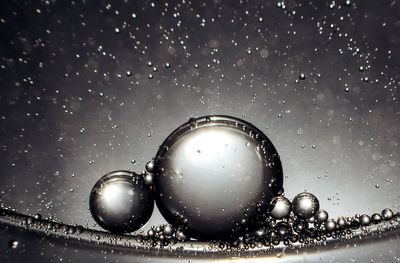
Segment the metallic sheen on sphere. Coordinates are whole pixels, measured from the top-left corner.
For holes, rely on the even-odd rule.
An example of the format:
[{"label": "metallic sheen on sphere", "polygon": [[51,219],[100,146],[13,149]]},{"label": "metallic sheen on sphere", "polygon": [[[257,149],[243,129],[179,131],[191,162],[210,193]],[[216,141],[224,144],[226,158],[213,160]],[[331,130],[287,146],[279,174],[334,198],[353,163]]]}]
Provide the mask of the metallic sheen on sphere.
[{"label": "metallic sheen on sphere", "polygon": [[380,214],[374,213],[371,217],[371,221],[375,224],[377,224],[381,222],[382,220],[382,216]]},{"label": "metallic sheen on sphere", "polygon": [[292,205],[292,209],[295,214],[300,217],[306,219],[308,219],[312,217],[316,214],[319,209],[319,202],[317,198],[312,194],[307,192],[305,192],[298,194],[293,200]]},{"label": "metallic sheen on sphere", "polygon": [[154,183],[157,205],[161,213],[168,222],[175,226],[182,226],[189,235],[198,239],[225,238],[244,229],[247,223],[261,211],[265,212],[272,198],[282,192],[283,177],[280,159],[276,150],[268,138],[259,130],[251,124],[236,118],[225,116],[206,116],[195,119],[191,119],[173,132],[162,144],[155,158],[155,174]]},{"label": "metallic sheen on sphere", "polygon": [[269,214],[276,219],[281,219],[286,217],[289,216],[291,209],[291,204],[289,200],[285,197],[281,196],[277,196],[272,199],[270,203],[270,212]]},{"label": "metallic sheen on sphere", "polygon": [[325,223],[325,227],[328,232],[334,231],[336,228],[336,222],[332,219],[328,219]]},{"label": "metallic sheen on sphere", "polygon": [[328,220],[329,216],[327,212],[326,211],[321,209],[321,210],[318,211],[315,216],[316,220],[320,222],[324,222]]},{"label": "metallic sheen on sphere", "polygon": [[393,211],[391,209],[387,208],[385,209],[381,212],[382,217],[384,220],[388,220],[392,219],[393,215]]},{"label": "metallic sheen on sphere", "polygon": [[152,190],[144,181],[141,176],[128,171],[116,171],[107,174],[98,181],[92,189],[90,197],[90,210],[95,221],[103,228],[111,232],[120,233],[132,232],[142,227],[149,219],[152,213],[154,206],[154,195]]},{"label": "metallic sheen on sphere", "polygon": [[359,223],[363,226],[367,226],[371,223],[371,219],[369,215],[364,214],[360,216],[359,219]]}]

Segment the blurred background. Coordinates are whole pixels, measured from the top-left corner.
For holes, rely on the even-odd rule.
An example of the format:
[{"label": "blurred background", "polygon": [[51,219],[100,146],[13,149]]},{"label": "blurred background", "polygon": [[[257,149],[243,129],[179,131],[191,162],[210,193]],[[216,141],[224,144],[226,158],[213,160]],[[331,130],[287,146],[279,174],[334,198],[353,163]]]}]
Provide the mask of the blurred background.
[{"label": "blurred background", "polygon": [[[160,144],[174,129],[192,117],[220,114],[241,118],[260,128],[271,140],[280,154],[285,176],[284,181],[285,194],[290,199],[305,189],[318,197],[322,208],[328,211],[331,217],[378,212],[387,207],[397,211],[400,203],[399,181],[399,137],[400,3],[394,0],[370,1],[351,0],[339,1],[189,1],[89,1],[85,0],[67,1],[8,1],[0,2],[0,201],[24,214],[39,214],[67,223],[98,229],[88,210],[89,193],[96,181],[107,172],[123,169],[140,172],[156,153]],[[148,226],[164,222],[156,210]]]}]

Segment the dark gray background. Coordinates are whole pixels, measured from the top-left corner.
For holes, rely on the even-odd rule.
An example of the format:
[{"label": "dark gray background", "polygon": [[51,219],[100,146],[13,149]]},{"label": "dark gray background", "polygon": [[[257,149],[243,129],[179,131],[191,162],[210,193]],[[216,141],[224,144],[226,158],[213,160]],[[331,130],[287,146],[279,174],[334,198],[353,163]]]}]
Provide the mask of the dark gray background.
[{"label": "dark gray background", "polygon": [[[286,196],[290,198],[304,190],[314,193],[331,216],[350,216],[356,213],[371,213],[387,207],[399,210],[399,136],[400,4],[396,1],[312,1],[285,1],[283,5],[275,1],[173,1],[168,3],[144,1],[50,1],[0,1],[0,200],[23,213],[50,216],[60,221],[94,227],[94,222],[88,210],[88,197],[93,184],[107,172],[120,169],[142,172],[145,162],[153,157],[162,141],[176,128],[192,116],[223,114],[242,118],[260,128],[272,141],[280,154],[285,176],[284,184]],[[162,222],[157,211],[150,224]],[[307,77],[303,81],[299,77],[302,73]]]}]

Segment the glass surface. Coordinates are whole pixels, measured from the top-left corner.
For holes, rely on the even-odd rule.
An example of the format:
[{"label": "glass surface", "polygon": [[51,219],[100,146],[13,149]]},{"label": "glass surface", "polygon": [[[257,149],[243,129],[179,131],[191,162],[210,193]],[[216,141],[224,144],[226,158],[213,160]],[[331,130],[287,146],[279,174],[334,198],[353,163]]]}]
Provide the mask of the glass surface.
[{"label": "glass surface", "polygon": [[[279,153],[283,166],[285,196],[291,199],[305,190],[314,194],[331,218],[378,213],[387,207],[399,212],[399,197],[400,168],[399,137],[400,3],[395,1],[253,1],[174,1],[168,2],[134,1],[9,1],[0,2],[0,150],[0,202],[24,215],[41,214],[41,218],[100,231],[89,211],[89,195],[94,184],[106,173],[117,170],[128,170],[140,173],[168,135],[191,117],[210,115],[230,115],[251,123],[267,135]],[[2,216],[0,226],[0,262],[32,261],[95,261],[99,259],[126,261],[178,261],[219,259],[218,254],[208,253],[192,256],[164,251],[160,260],[156,249],[135,250],[112,244],[100,244],[84,235],[76,238],[47,234],[45,230],[27,229],[6,216]],[[286,248],[256,253],[248,252],[224,256],[224,260],[241,261],[240,257],[264,257],[284,261],[356,261],[395,262],[400,258],[397,226],[394,222],[393,228],[361,239],[336,240],[331,243],[299,248],[285,254]],[[156,209],[143,230],[166,222]]]}]

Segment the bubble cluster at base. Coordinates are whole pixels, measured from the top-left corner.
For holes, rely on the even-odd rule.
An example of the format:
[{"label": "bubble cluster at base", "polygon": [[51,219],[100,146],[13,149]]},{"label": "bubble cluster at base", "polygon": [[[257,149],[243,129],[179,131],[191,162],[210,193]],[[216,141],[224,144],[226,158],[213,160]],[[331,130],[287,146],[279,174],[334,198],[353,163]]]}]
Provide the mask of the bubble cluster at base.
[{"label": "bubble cluster at base", "polygon": [[174,131],[161,145],[154,159],[146,164],[145,171],[140,174],[128,171],[117,171],[107,174],[96,183],[90,195],[90,210],[94,218],[99,225],[110,232],[119,234],[137,231],[146,224],[150,217],[155,203],[168,224],[152,227],[145,233],[138,236],[139,241],[152,246],[166,246],[190,240],[217,241],[221,248],[251,248],[283,244],[288,245],[295,243],[309,244],[329,238],[341,238],[351,234],[353,230],[366,228],[371,225],[393,220],[400,222],[400,215],[387,208],[380,213],[357,215],[350,217],[329,218],[328,212],[320,208],[318,198],[307,192],[298,193],[291,201],[285,196],[283,189],[283,172],[279,156],[271,141],[253,125],[237,118],[226,116],[204,116],[196,119],[192,118]]},{"label": "bubble cluster at base", "polygon": [[[309,244],[330,238],[343,238],[352,234],[356,229],[366,230],[368,226],[379,224],[383,222],[400,222],[400,213],[394,213],[391,209],[387,208],[378,213],[370,215],[364,214],[358,214],[348,217],[329,218],[328,212],[320,208],[318,199],[312,194],[307,192],[301,192],[293,198],[292,202],[283,195],[274,197],[269,204],[267,209],[264,214],[259,214],[256,220],[252,221],[251,227],[247,227],[241,234],[236,234],[223,239],[211,239],[207,241],[218,242],[219,249],[233,249],[237,248],[246,249],[278,246],[282,244],[289,246],[295,243],[305,244]],[[146,232],[137,236],[137,240],[145,245],[162,247],[192,240],[197,240],[186,231],[184,226],[164,224],[163,225],[153,226]],[[147,222],[144,221],[135,225],[143,225]],[[141,175],[133,175],[145,177],[145,173]],[[133,229],[126,225],[127,229]]]}]

